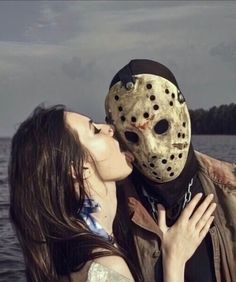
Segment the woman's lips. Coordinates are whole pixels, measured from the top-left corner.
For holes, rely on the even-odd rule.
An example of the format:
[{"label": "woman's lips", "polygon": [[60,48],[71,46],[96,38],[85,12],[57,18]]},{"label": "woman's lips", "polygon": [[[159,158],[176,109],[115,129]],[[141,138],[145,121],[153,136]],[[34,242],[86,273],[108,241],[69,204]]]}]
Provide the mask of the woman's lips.
[{"label": "woman's lips", "polygon": [[134,163],[135,158],[133,154],[132,153],[128,151],[124,151],[123,153],[124,153],[127,160],[132,163],[133,161]]}]

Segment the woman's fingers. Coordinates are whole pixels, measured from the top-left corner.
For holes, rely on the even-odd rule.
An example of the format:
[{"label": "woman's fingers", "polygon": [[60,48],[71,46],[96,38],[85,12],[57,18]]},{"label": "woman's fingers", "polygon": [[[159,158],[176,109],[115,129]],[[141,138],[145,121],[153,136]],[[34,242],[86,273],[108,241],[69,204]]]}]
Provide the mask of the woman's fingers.
[{"label": "woman's fingers", "polygon": [[214,211],[216,207],[216,203],[211,203],[209,207],[207,209],[203,215],[199,220],[196,225],[196,231],[200,232],[204,227],[208,221]]},{"label": "woman's fingers", "polygon": [[166,211],[164,207],[165,206],[163,206],[160,204],[157,205],[158,211],[158,225],[162,231],[163,232],[165,232],[167,230],[166,221]]},{"label": "woman's fingers", "polygon": [[190,219],[190,222],[194,225],[196,225],[198,222],[202,217],[205,212],[208,208],[213,198],[213,194],[211,194],[207,196],[201,204],[196,210]]},{"label": "woman's fingers", "polygon": [[195,195],[193,199],[189,202],[183,211],[180,217],[181,218],[184,220],[188,220],[191,216],[196,206],[200,200],[203,194],[201,193],[199,193]]},{"label": "woman's fingers", "polygon": [[199,234],[199,239],[202,241],[208,232],[212,223],[214,219],[214,216],[211,216],[208,220],[204,227],[202,229]]}]

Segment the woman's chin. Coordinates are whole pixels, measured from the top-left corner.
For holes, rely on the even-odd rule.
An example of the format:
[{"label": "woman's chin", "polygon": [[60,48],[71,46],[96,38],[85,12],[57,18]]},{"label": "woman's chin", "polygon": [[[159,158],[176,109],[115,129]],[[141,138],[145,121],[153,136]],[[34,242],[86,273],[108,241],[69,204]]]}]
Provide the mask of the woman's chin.
[{"label": "woman's chin", "polygon": [[132,173],[133,169],[133,164],[131,162],[127,161],[128,168],[127,175],[126,174],[125,179],[127,177]]},{"label": "woman's chin", "polygon": [[116,181],[121,181],[128,177],[132,172],[133,168],[133,165],[132,164],[127,162],[127,167],[122,175],[119,175],[121,176],[117,178]]},{"label": "woman's chin", "polygon": [[128,165],[131,170],[129,174],[132,172],[133,168],[133,164],[131,162],[127,162]]}]

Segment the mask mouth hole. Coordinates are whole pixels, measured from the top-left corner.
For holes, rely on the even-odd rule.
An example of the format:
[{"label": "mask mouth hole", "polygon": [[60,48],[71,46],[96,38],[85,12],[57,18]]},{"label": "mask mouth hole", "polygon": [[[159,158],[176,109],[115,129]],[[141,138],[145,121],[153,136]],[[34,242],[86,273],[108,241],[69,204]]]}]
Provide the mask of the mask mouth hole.
[{"label": "mask mouth hole", "polygon": [[160,135],[161,134],[165,133],[169,128],[169,122],[165,119],[163,119],[159,121],[155,124],[154,129],[155,133]]},{"label": "mask mouth hole", "polygon": [[125,131],[124,134],[126,139],[130,142],[134,144],[137,144],[139,141],[139,137],[137,133],[130,131]]}]

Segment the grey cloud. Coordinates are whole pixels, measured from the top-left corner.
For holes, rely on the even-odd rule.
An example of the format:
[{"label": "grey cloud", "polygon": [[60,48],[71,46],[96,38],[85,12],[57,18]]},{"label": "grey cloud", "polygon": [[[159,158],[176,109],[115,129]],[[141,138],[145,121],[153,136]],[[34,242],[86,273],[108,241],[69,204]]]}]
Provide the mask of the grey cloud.
[{"label": "grey cloud", "polygon": [[[80,15],[78,7],[78,3],[72,2],[67,5],[61,1],[33,1],[32,5],[29,1],[0,1],[0,41],[34,42],[39,43],[57,44],[69,39],[72,38],[79,33],[83,26],[81,18],[84,14]],[[73,11],[73,7],[77,7],[74,12]]]},{"label": "grey cloud", "polygon": [[92,76],[95,70],[94,68],[95,64],[95,62],[93,61],[91,61],[86,64],[84,64],[80,58],[76,56],[75,56],[68,62],[64,62],[62,65],[62,70],[69,78],[73,80],[77,78],[83,79],[81,78],[87,78],[90,76]]},{"label": "grey cloud", "polygon": [[34,5],[29,5],[29,1],[0,1],[0,41],[25,41],[25,36],[24,34],[25,30],[29,24],[34,22],[38,17],[40,13],[40,9],[41,3],[37,1],[34,2]]},{"label": "grey cloud", "polygon": [[81,59],[77,57],[73,57],[70,62],[64,63],[63,62],[62,69],[63,71],[69,78],[74,79],[80,77],[80,76],[82,72]]},{"label": "grey cloud", "polygon": [[79,31],[78,25],[80,21],[78,16],[70,12],[70,6],[65,6],[63,2],[59,3],[47,2],[42,1],[42,4],[40,8],[40,12],[39,16],[35,20],[35,21],[28,25],[27,29],[25,31],[25,36],[32,41],[37,42],[45,42],[48,44],[63,44],[67,40],[74,37]]},{"label": "grey cloud", "polygon": [[[157,33],[157,30],[161,28],[160,27],[158,19],[145,19],[147,20],[138,21],[130,23],[129,23],[120,30],[128,32],[134,32],[138,33],[142,35],[147,34],[153,34]],[[161,25],[163,25],[162,23]]]},{"label": "grey cloud", "polygon": [[[35,106],[43,101],[47,101],[52,104],[62,103],[88,114],[96,120],[104,121],[104,100],[111,80],[115,73],[132,59],[137,58],[145,58],[159,61],[170,68],[173,72],[191,108],[209,107],[235,101],[235,71],[232,71],[232,64],[227,63],[231,59],[235,63],[235,44],[230,42],[236,38],[235,20],[231,16],[236,10],[236,5],[223,3],[221,7],[199,3],[188,5],[181,1],[182,5],[173,3],[134,1],[101,2],[97,1],[74,1],[67,3],[63,1],[35,1],[20,2],[16,7],[14,2],[8,1],[9,9],[1,8],[7,6],[0,1],[0,40],[12,42],[0,42],[0,74],[1,92],[0,115],[0,135],[6,133],[12,133],[13,125],[24,119]],[[224,48],[229,53],[225,61]],[[5,12],[5,22],[1,18]],[[19,7],[23,3],[25,10]]]},{"label": "grey cloud", "polygon": [[[124,1],[110,1],[105,3],[93,2],[70,2],[70,5],[66,5],[62,2],[47,1],[47,2],[42,1],[42,5],[38,7],[40,12],[35,19],[28,24],[24,34],[26,39],[36,42],[46,42],[50,44],[62,44],[78,35],[93,31],[100,28],[103,21],[104,14],[106,13],[106,20],[109,25],[105,24],[102,28],[105,30],[114,28],[115,33],[120,26],[128,26],[122,30],[130,32],[137,28],[141,27],[140,31],[146,33],[145,24],[142,27],[139,23],[136,27],[128,24],[132,22],[138,23],[140,16],[144,16],[158,18],[161,13],[160,9],[166,9],[163,13],[167,12],[176,7],[177,9],[182,6],[183,8],[189,6],[189,4],[185,2],[180,2],[176,1],[172,2],[158,2],[146,1],[144,4],[142,1],[138,2],[130,1],[126,2],[124,6]],[[157,20],[153,21],[149,20],[146,24],[151,25]],[[153,9],[158,9],[157,13],[154,13]],[[89,17],[93,19],[92,21],[88,21]],[[153,25],[153,32],[155,28],[155,25]],[[151,32],[152,28],[147,30]]]},{"label": "grey cloud", "polygon": [[210,54],[210,55],[218,57],[224,61],[232,63],[235,63],[236,61],[236,41],[235,41],[227,43],[223,42],[211,48],[209,52]]},{"label": "grey cloud", "polygon": [[[129,13],[136,12],[139,10],[145,11],[146,10],[151,10],[154,8],[168,8],[194,5],[196,1],[188,1],[190,2],[184,1],[126,1],[125,6],[124,4],[124,0],[118,0],[112,1],[114,0],[109,0],[111,1],[106,1],[106,5],[102,5],[99,3],[100,1],[93,2],[91,8],[95,6],[96,6],[96,10],[108,11],[112,11],[114,14],[114,11],[119,12],[124,12],[128,11]],[[101,0],[102,3],[103,0]]]}]

